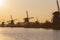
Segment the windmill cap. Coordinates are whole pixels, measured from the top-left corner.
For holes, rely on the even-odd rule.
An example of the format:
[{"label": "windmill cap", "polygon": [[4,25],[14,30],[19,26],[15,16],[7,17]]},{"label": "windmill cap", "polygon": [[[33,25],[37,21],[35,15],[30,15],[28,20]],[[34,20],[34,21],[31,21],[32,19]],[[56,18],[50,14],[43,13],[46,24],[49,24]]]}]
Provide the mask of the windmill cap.
[{"label": "windmill cap", "polygon": [[60,12],[58,11],[56,11],[52,14],[55,15],[60,15]]}]

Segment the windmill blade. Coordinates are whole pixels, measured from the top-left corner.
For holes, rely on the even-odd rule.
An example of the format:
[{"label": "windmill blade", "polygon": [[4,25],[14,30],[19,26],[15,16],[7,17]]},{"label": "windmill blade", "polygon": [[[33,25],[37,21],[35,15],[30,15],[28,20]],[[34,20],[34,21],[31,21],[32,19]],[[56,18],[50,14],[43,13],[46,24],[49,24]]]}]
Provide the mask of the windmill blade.
[{"label": "windmill blade", "polygon": [[9,22],[11,21],[7,21],[5,22]]},{"label": "windmill blade", "polygon": [[14,19],[14,21],[17,20],[19,19]]},{"label": "windmill blade", "polygon": [[59,4],[58,0],[55,2],[57,2],[57,6],[59,13],[60,11]]},{"label": "windmill blade", "polygon": [[28,13],[28,11],[26,11],[27,18],[29,18]]},{"label": "windmill blade", "polygon": [[37,22],[38,20],[38,18],[36,17]]},{"label": "windmill blade", "polygon": [[11,16],[11,20],[13,20],[12,14]]},{"label": "windmill blade", "polygon": [[35,17],[31,17],[28,19],[33,19]]},{"label": "windmill blade", "polygon": [[[7,21],[5,22],[11,22],[11,20]],[[13,21],[17,20],[19,19],[15,19]]]}]

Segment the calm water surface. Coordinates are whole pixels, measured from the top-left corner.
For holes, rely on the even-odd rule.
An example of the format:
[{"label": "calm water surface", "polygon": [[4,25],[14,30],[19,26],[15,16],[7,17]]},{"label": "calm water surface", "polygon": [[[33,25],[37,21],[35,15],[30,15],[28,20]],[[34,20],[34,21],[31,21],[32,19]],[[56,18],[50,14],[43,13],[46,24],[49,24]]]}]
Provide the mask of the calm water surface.
[{"label": "calm water surface", "polygon": [[60,30],[56,30],[46,29],[39,29],[27,28],[0,28],[0,40],[60,40]]}]

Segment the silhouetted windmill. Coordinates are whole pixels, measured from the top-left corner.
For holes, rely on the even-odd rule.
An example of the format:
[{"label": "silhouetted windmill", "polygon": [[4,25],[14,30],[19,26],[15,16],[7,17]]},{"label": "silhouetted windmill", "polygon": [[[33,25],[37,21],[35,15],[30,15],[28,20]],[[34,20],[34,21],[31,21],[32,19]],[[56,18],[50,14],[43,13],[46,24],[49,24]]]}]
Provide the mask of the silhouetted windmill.
[{"label": "silhouetted windmill", "polygon": [[56,0],[58,11],[56,11],[53,13],[53,17],[52,22],[55,28],[56,29],[60,28],[59,26],[60,24],[60,11],[59,4],[58,0]]},{"label": "silhouetted windmill", "polygon": [[26,11],[26,16],[28,17],[24,18],[24,23],[29,23],[29,20],[35,17],[30,17],[29,19],[28,11]]},{"label": "silhouetted windmill", "polygon": [[28,17],[24,18],[24,23],[27,28],[28,26],[29,28],[30,24],[29,20],[35,17],[30,17],[29,19],[28,11],[26,11],[26,16]]},{"label": "silhouetted windmill", "polygon": [[11,16],[11,24],[14,25],[14,21],[12,17],[12,14]]},{"label": "silhouetted windmill", "polygon": [[14,26],[15,25],[14,21],[18,19],[13,19],[12,15],[10,15],[11,19],[12,20],[6,21],[9,22],[9,26]]},{"label": "silhouetted windmill", "polygon": [[36,18],[36,23],[39,23],[39,21],[37,17]]},{"label": "silhouetted windmill", "polygon": [[26,13],[27,17],[25,18],[24,19],[25,24],[27,22],[29,22],[28,11],[26,11]]},{"label": "silhouetted windmill", "polygon": [[36,16],[36,21],[38,21],[38,18]]},{"label": "silhouetted windmill", "polygon": [[40,25],[40,23],[37,17],[36,16],[35,26],[39,27]]}]

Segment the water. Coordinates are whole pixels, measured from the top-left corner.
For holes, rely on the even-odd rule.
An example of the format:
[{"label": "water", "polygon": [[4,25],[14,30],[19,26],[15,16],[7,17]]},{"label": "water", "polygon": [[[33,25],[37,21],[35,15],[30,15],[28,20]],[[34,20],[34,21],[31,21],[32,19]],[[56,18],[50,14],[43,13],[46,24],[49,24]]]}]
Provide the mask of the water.
[{"label": "water", "polygon": [[0,28],[0,40],[60,40],[59,36],[60,38],[60,30],[55,30],[47,29],[49,30],[45,29],[38,29],[26,28]]}]

